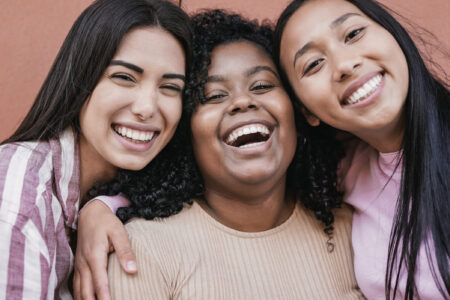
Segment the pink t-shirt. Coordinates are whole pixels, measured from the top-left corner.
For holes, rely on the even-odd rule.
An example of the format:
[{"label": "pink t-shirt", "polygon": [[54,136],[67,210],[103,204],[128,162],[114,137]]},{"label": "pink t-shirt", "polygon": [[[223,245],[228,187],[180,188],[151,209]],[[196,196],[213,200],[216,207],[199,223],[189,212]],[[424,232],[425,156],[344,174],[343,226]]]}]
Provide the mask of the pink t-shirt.
[{"label": "pink t-shirt", "polygon": [[[401,164],[396,168],[400,153],[381,153],[363,142],[358,142],[351,146],[341,165],[342,183],[345,189],[344,201],[353,206],[355,210],[353,217],[352,230],[352,241],[354,252],[354,264],[357,281],[362,291],[368,299],[385,299],[385,279],[389,240],[397,201],[399,194],[401,175]],[[443,299],[434,281],[428,262],[424,245],[420,250],[415,282],[421,299]],[[399,292],[396,298],[403,298],[406,285],[406,272],[402,272],[400,276]]]}]

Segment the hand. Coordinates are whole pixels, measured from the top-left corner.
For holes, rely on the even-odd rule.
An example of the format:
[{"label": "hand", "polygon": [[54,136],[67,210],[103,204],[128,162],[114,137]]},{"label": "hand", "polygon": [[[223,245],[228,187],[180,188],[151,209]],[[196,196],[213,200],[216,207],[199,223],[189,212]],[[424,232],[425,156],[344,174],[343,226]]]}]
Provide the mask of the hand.
[{"label": "hand", "polygon": [[78,231],[77,248],[75,257],[74,278],[74,293],[75,299],[96,299],[95,294],[100,300],[110,299],[110,295],[107,272],[107,265],[108,253],[115,251],[119,261],[125,272],[132,274],[136,272],[136,260],[123,224],[101,200],[94,200],[89,203],[81,210],[78,222]]}]

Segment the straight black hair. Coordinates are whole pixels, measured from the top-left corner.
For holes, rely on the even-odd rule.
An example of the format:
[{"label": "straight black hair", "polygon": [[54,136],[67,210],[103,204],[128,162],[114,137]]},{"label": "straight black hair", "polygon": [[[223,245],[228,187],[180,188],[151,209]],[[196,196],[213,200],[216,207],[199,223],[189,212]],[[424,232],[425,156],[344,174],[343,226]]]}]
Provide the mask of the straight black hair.
[{"label": "straight black hair", "polygon": [[[406,289],[404,293],[405,299],[414,299],[418,293],[414,277],[417,269],[417,261],[420,248],[424,246],[435,283],[444,298],[448,298],[450,293],[450,275],[449,268],[450,246],[450,155],[449,130],[450,94],[447,83],[443,83],[432,76],[414,43],[404,28],[379,4],[371,0],[345,0],[356,6],[370,18],[382,26],[394,37],[401,48],[407,60],[409,71],[409,89],[405,105],[405,129],[402,145],[402,176],[399,196],[390,239],[385,284],[386,299],[394,299],[399,286],[399,275],[402,268],[406,269],[407,274]],[[289,85],[286,75],[280,63],[280,45],[283,31],[290,18],[307,0],[293,0],[281,14],[275,32],[275,44],[274,52],[276,61],[280,69],[280,75],[287,85]],[[433,253],[437,262],[433,263]]]},{"label": "straight black hair", "polygon": [[97,0],[82,12],[71,28],[30,110],[13,135],[1,144],[20,141],[39,140],[46,140],[58,137],[63,130],[71,125],[78,134],[80,130],[79,121],[79,114],[83,105],[88,99],[117,50],[124,36],[133,29],[140,27],[157,27],[167,31],[177,39],[183,47],[186,57],[186,71],[190,69],[192,34],[188,16],[178,7],[170,2],[163,0]]}]

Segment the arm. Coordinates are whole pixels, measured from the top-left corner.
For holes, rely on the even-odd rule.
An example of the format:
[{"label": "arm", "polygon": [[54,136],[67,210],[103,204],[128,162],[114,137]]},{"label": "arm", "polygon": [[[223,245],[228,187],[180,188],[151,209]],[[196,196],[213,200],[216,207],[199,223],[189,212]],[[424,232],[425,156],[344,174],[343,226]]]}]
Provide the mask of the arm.
[{"label": "arm", "polygon": [[[56,279],[49,276],[55,269],[54,262],[49,253],[50,244],[47,239],[56,240],[55,227],[46,227],[45,220],[52,218],[52,209],[44,207],[47,197],[51,197],[51,185],[46,184],[51,177],[52,169],[49,158],[51,154],[39,152],[40,148],[45,148],[45,144],[30,144],[26,148],[19,144],[7,144],[0,147],[0,299],[40,299],[53,298],[54,290],[48,290],[50,285],[53,289]],[[42,233],[38,228],[45,228],[46,232]]]},{"label": "arm", "polygon": [[108,253],[115,251],[122,267],[125,271],[131,274],[136,272],[136,261],[123,225],[113,212],[111,207],[107,206],[104,201],[109,204],[115,202],[120,202],[113,205],[117,208],[129,204],[118,196],[114,197],[102,197],[102,201],[98,200],[91,201],[81,210],[78,222],[78,235],[76,256],[75,258],[74,291],[75,299],[95,299],[95,295],[100,299],[110,299],[108,280],[106,271],[107,267],[107,257]]},{"label": "arm", "polygon": [[47,291],[48,286],[43,286],[42,282],[48,282],[52,268],[49,259],[49,253],[46,245],[39,232],[34,225],[28,225],[28,221],[22,230],[13,225],[9,224],[6,217],[10,218],[12,213],[8,212],[3,212],[0,221],[0,232],[1,236],[0,249],[0,299],[45,299],[49,296],[53,295],[54,291]]}]

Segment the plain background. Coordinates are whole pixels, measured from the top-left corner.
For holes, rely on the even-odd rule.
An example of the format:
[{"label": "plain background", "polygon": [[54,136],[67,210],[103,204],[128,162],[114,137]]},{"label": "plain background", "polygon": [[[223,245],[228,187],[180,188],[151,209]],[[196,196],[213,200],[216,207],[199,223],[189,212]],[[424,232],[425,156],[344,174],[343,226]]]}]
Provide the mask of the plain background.
[{"label": "plain background", "polygon": [[[0,111],[0,141],[12,134],[28,111],[62,43],[72,24],[83,9],[90,4],[93,0],[0,0]],[[433,33],[437,40],[431,39],[415,26],[414,31],[437,46],[436,48],[448,53],[450,48],[450,0],[381,0],[380,2],[399,13],[408,20]],[[182,7],[189,12],[194,12],[201,8],[225,8],[252,18],[275,20],[290,0],[183,0]],[[450,60],[438,51],[429,51],[431,56],[446,70],[450,70]]]}]

